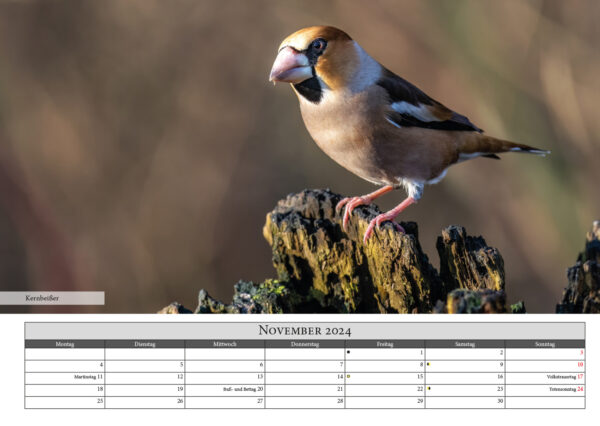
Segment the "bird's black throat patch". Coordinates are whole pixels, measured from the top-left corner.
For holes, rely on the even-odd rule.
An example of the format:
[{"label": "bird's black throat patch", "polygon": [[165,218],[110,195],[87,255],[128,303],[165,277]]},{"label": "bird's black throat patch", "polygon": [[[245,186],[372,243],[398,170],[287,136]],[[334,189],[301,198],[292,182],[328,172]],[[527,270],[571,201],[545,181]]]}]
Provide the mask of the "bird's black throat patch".
[{"label": "bird's black throat patch", "polygon": [[294,85],[294,87],[300,95],[301,95],[310,102],[318,104],[322,98],[322,89],[320,83],[314,74],[314,68],[313,71],[313,77],[310,78],[300,83]]}]

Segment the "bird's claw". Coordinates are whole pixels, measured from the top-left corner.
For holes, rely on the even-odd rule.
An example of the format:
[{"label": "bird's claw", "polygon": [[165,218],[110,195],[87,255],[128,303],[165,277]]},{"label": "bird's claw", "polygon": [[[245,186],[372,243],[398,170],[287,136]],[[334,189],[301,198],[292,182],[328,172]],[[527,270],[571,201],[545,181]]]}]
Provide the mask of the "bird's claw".
[{"label": "bird's claw", "polygon": [[367,197],[362,196],[360,197],[347,197],[342,199],[336,206],[336,212],[340,212],[341,208],[345,206],[342,223],[344,231],[346,231],[349,220],[352,213],[355,208],[362,205],[370,204],[372,200]]},{"label": "bird's claw", "polygon": [[342,199],[336,204],[335,210],[337,214],[339,212],[343,206],[349,202],[352,198],[350,197],[346,197]]},{"label": "bird's claw", "polygon": [[369,224],[365,232],[363,239],[363,243],[365,243],[366,244],[372,233],[375,226],[375,219],[373,219]]},{"label": "bird's claw", "polygon": [[405,233],[404,229],[401,225],[394,221],[395,217],[394,217],[385,213],[377,216],[371,220],[366,230],[364,236],[363,241],[365,245],[372,234],[375,227],[379,230],[382,223],[388,221],[390,221],[398,232]]}]

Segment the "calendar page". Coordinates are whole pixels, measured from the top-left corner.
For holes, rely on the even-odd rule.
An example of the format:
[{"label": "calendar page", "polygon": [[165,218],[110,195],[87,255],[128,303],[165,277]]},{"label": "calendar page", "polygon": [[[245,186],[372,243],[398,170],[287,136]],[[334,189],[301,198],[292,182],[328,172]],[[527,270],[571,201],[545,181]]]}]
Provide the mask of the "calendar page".
[{"label": "calendar page", "polygon": [[0,0],[0,426],[152,426],[157,425],[358,426],[553,426],[598,424],[600,417],[600,47],[600,0],[287,0]]}]

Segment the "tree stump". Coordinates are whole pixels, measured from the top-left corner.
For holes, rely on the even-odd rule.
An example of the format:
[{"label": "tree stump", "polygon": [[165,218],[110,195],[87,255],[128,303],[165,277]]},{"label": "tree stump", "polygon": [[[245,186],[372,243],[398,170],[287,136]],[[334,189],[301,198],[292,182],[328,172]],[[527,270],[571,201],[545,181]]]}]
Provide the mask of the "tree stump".
[{"label": "tree stump", "polygon": [[585,247],[579,255],[576,264],[567,270],[568,285],[563,292],[563,296],[561,301],[557,306],[556,313],[600,313],[600,221],[594,221],[591,231],[587,233]]},{"label": "tree stump", "polygon": [[[357,207],[354,211],[347,230],[342,229],[342,213],[335,211],[335,206],[343,197],[328,190],[304,190],[279,201],[273,211],[267,214],[263,235],[272,248],[272,258],[277,277],[258,284],[241,281],[235,285],[233,301],[229,304],[222,303],[201,290],[195,313],[425,313],[433,312],[470,313],[524,312],[524,304],[507,308],[504,287],[504,263],[498,250],[488,246],[483,238],[469,236],[463,227],[453,225],[443,230],[437,241],[437,248],[441,261],[440,273],[433,267],[419,242],[417,224],[413,222],[401,222],[407,234],[399,233],[390,222],[384,223],[365,244],[362,239],[369,222],[381,211],[374,205]],[[183,307],[171,308],[167,312],[185,312]]]}]

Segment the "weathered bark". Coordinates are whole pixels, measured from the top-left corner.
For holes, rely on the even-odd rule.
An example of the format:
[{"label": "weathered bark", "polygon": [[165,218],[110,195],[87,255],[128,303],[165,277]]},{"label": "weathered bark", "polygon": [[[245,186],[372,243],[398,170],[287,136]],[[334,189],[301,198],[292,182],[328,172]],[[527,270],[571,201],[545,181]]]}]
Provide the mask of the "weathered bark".
[{"label": "weathered bark", "polygon": [[[234,296],[231,304],[225,304],[209,296],[204,289],[200,291],[196,313],[292,313],[296,312],[383,313],[441,312],[460,313],[524,311],[524,306],[507,308],[504,290],[504,265],[498,250],[487,246],[483,238],[468,236],[464,228],[457,226],[448,227],[437,240],[437,247],[441,262],[441,275],[431,264],[419,243],[417,226],[414,222],[401,223],[407,234],[401,234],[389,223],[384,223],[366,244],[361,240],[370,220],[380,213],[375,205],[357,207],[346,230],[342,230],[342,214],[335,211],[335,207],[342,197],[327,190],[306,190],[282,199],[268,216],[262,233],[272,248],[273,262],[278,278],[258,284],[241,281],[234,286]],[[165,308],[166,312],[179,313],[185,309],[179,306]]]},{"label": "weathered bark", "polygon": [[587,233],[585,248],[579,255],[576,264],[567,270],[568,285],[563,292],[563,296],[561,301],[556,308],[556,313],[600,313],[600,221],[595,221],[592,226],[592,230]]},{"label": "weathered bark", "polygon": [[450,226],[442,231],[442,236],[438,237],[436,246],[440,257],[440,275],[442,279],[449,287],[472,290],[487,289],[503,291],[505,287],[504,264],[502,257],[496,248],[488,247],[483,237],[472,237],[467,235],[464,227]]},{"label": "weathered bark", "polygon": [[383,225],[365,245],[361,240],[370,219],[381,212],[374,206],[357,207],[346,231],[341,226],[341,214],[335,212],[335,207],[342,197],[329,191],[304,191],[290,196],[280,202],[272,212],[268,214],[263,233],[273,250],[273,262],[280,281],[289,283],[304,302],[297,306],[298,311],[371,312],[430,312],[435,301],[444,293],[442,282],[419,246],[416,223],[402,223],[408,233],[401,234],[389,223]]}]

